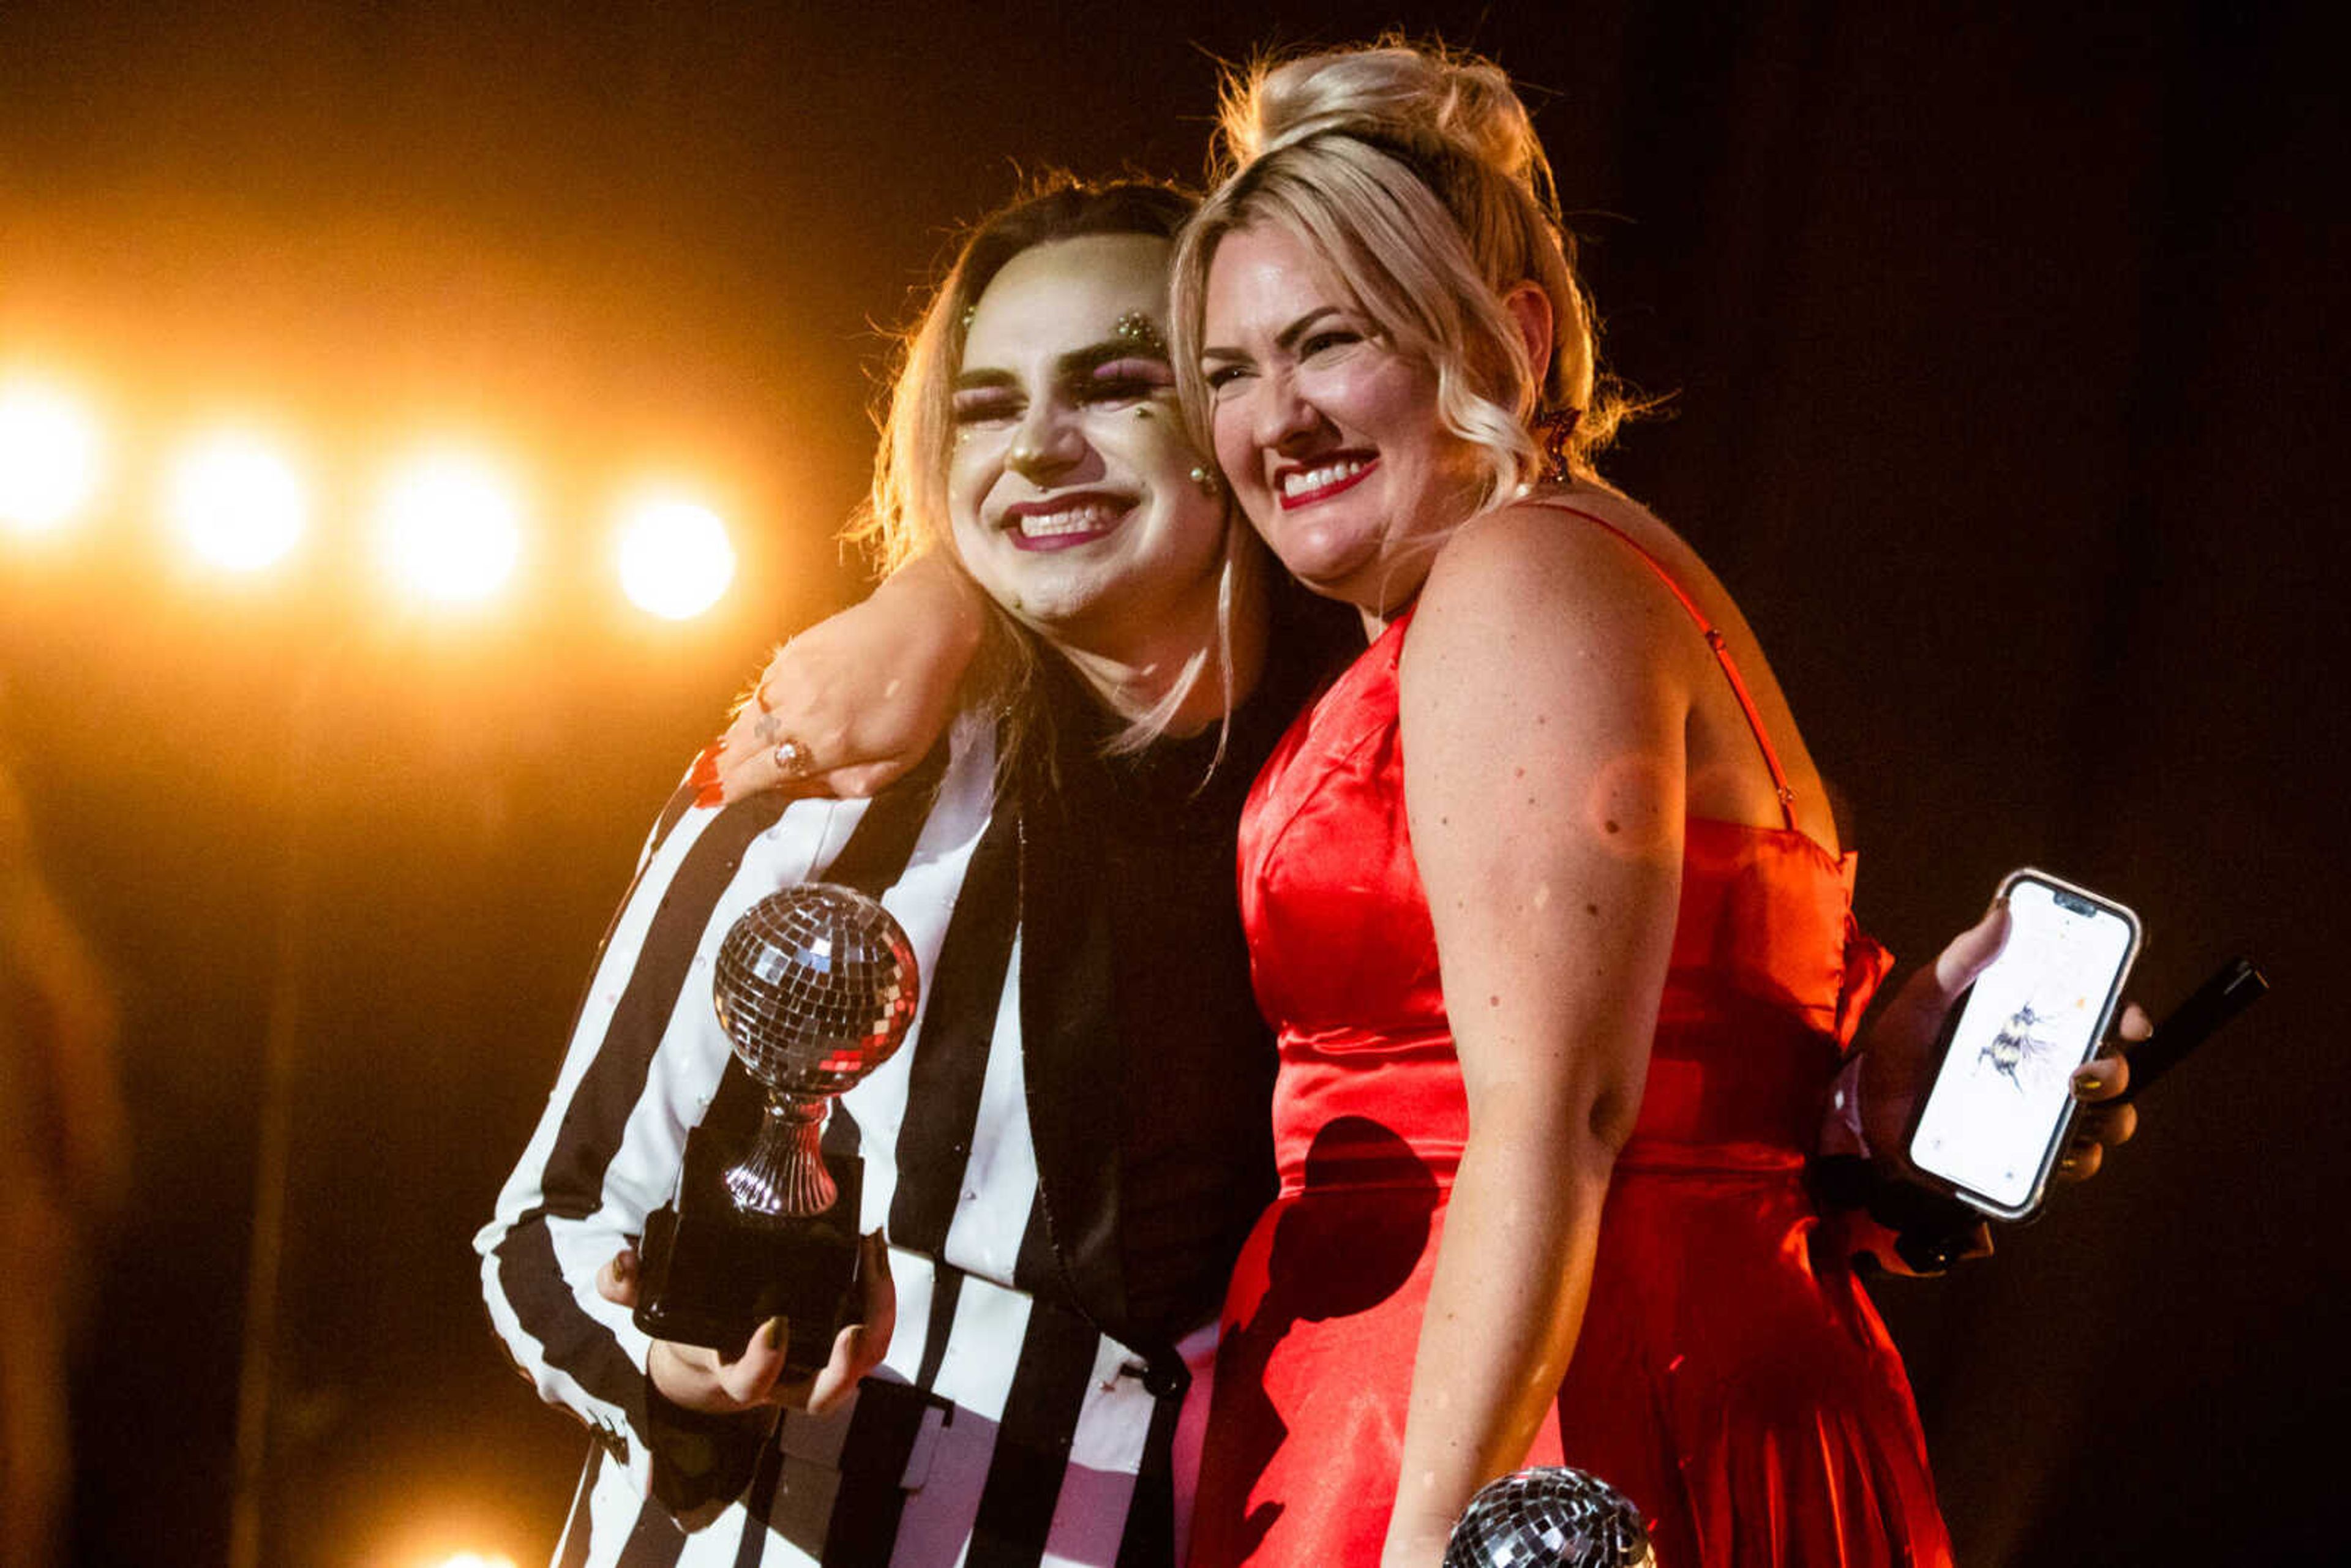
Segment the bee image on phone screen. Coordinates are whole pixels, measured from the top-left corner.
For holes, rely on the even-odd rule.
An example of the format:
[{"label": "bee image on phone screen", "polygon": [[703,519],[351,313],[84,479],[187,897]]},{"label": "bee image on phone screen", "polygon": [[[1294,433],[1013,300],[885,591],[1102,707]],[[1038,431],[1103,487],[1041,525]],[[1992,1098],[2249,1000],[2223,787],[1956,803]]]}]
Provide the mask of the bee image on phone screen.
[{"label": "bee image on phone screen", "polygon": [[1912,1166],[1969,1203],[2000,1218],[2020,1218],[2038,1206],[2072,1111],[2070,1075],[2101,1042],[2141,934],[2136,915],[2117,904],[2036,871],[2022,869],[2003,881],[2011,923],[2005,947],[1977,979],[1956,1017],[1938,1073],[1918,1113],[1907,1150]]}]

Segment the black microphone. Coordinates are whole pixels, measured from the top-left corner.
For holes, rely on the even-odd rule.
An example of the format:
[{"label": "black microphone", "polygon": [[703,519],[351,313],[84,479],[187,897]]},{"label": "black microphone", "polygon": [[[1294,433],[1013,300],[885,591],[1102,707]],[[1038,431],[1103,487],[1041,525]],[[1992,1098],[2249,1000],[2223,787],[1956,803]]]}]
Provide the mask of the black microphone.
[{"label": "black microphone", "polygon": [[1476,1493],[1452,1532],[1442,1568],[1656,1568],[1646,1523],[1638,1509],[1623,1494],[1584,1471],[1564,1467],[1529,1468],[1489,1483]]},{"label": "black microphone", "polygon": [[2224,1024],[2267,994],[2270,988],[2264,975],[2251,958],[2240,956],[2225,964],[2156,1028],[2147,1039],[2126,1047],[2123,1053],[2129,1068],[2129,1082],[2119,1101],[2134,1100]]}]

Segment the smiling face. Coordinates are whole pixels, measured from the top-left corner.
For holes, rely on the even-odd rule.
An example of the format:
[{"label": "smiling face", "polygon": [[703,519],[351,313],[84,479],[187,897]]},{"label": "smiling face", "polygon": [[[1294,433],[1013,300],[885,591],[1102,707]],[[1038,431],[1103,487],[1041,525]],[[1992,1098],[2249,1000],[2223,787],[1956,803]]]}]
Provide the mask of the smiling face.
[{"label": "smiling face", "polygon": [[1309,246],[1280,225],[1264,225],[1227,234],[1213,255],[1205,288],[1201,368],[1210,395],[1209,421],[1219,465],[1251,522],[1290,570],[1312,589],[1383,618],[1417,592],[1437,542],[1472,510],[1482,482],[1475,449],[1439,423],[1434,370],[1393,350],[1376,324],[1323,267]]},{"label": "smiling face", "polygon": [[1202,461],[1185,437],[1164,340],[1170,245],[1144,235],[1106,235],[1056,241],[1022,252],[998,270],[975,306],[954,388],[955,446],[949,462],[948,504],[957,548],[973,578],[1015,618],[1063,646],[1115,655],[1177,632],[1205,640],[1212,630],[1226,532],[1223,502],[1192,476]]}]

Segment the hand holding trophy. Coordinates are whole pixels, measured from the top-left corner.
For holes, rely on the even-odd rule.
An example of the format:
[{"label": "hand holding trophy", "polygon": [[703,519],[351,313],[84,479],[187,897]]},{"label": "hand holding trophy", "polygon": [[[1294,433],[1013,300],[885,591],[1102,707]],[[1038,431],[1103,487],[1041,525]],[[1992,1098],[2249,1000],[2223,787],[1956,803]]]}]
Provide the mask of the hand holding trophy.
[{"label": "hand holding trophy", "polygon": [[763,1322],[781,1315],[792,1328],[784,1377],[805,1377],[823,1366],[835,1333],[855,1308],[862,1162],[854,1154],[826,1158],[820,1137],[831,1102],[888,1060],[904,1041],[916,1009],[917,964],[907,935],[876,900],[845,886],[810,883],[783,890],[755,904],[726,935],[715,967],[714,1002],[737,1062],[767,1092],[764,1113],[746,1149],[739,1133],[709,1117],[690,1136],[673,1203],[647,1218],[635,1323],[656,1338],[733,1352]]}]

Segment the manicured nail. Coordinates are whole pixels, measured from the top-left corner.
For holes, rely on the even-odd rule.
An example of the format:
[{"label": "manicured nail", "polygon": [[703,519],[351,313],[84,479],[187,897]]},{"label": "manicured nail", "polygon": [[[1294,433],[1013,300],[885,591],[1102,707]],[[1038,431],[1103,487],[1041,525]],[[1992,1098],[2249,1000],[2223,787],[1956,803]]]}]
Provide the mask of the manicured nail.
[{"label": "manicured nail", "polygon": [[2078,1169],[2080,1163],[2079,1155],[2068,1152],[2059,1159],[2057,1169],[2062,1173],[2071,1175]]},{"label": "manicured nail", "polygon": [[624,1283],[636,1278],[639,1264],[637,1255],[632,1250],[624,1250],[615,1255],[612,1263],[613,1273],[618,1281]]},{"label": "manicured nail", "polygon": [[703,747],[695,759],[687,779],[698,791],[705,791],[718,781],[717,763],[724,739]]},{"label": "manicured nail", "polygon": [[2092,1068],[2086,1067],[2076,1071],[2074,1078],[2074,1092],[2077,1095],[2095,1094],[2105,1088],[2106,1081],[2103,1074]]},{"label": "manicured nail", "polygon": [[695,804],[698,809],[714,809],[726,805],[726,794],[722,785],[713,783],[700,789],[695,798]]},{"label": "manicured nail", "polygon": [[780,1350],[785,1346],[788,1332],[788,1322],[784,1316],[778,1315],[769,1319],[763,1328],[763,1338],[766,1347],[771,1350]]}]

